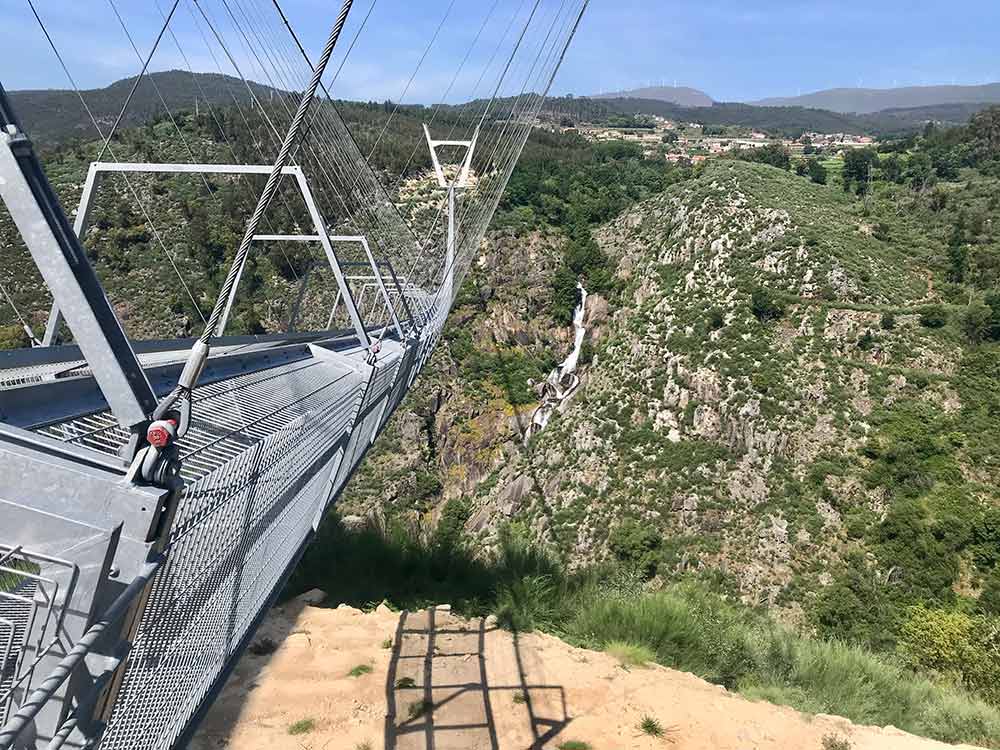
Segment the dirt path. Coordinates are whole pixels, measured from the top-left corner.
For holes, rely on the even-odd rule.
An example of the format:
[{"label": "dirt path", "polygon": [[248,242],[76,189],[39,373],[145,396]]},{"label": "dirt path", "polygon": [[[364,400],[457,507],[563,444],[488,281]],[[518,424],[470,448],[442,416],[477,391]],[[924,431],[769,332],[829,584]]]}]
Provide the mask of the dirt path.
[{"label": "dirt path", "polygon": [[[574,739],[595,750],[822,750],[824,736],[833,735],[848,740],[852,750],[927,750],[950,747],[889,728],[857,727],[839,717],[807,717],[793,710],[746,700],[688,674],[656,666],[627,670],[606,654],[571,647],[556,638],[535,634],[518,636],[453,616],[446,608],[401,615],[384,608],[368,614],[351,608],[325,609],[294,602],[271,613],[258,634],[253,651],[269,651],[268,638],[280,646],[270,655],[245,655],[192,743],[193,750],[327,750],[527,750],[557,747]],[[661,739],[643,735],[637,727],[645,715],[655,717],[667,732]],[[310,728],[295,735],[288,730],[297,721]]]}]

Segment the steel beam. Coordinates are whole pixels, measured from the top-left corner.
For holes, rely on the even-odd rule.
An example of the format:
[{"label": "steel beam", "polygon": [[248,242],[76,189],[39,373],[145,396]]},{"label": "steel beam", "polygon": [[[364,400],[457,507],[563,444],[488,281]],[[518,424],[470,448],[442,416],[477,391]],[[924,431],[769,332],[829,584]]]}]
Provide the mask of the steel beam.
[{"label": "steel beam", "polygon": [[359,343],[366,348],[371,345],[371,341],[347,283],[340,263],[335,253],[327,230],[325,221],[315,201],[308,183],[300,168],[295,167],[295,177],[298,183],[315,228],[318,235],[342,294],[342,298],[353,326],[358,337]]},{"label": "steel beam", "polygon": [[389,297],[385,284],[372,253],[367,239],[363,236],[331,236],[330,240],[334,242],[353,243],[358,243],[363,247],[373,274],[376,283],[384,300],[394,326],[400,339],[403,340],[404,334],[394,308]]},{"label": "steel beam", "polygon": [[[31,143],[14,122],[0,121],[0,193],[42,276],[62,311],[116,418],[126,428],[132,429],[145,422],[156,404],[151,387],[116,315],[102,288],[47,179]],[[3,112],[10,112],[9,104],[3,103]],[[0,87],[0,100],[6,98]]]},{"label": "steel beam", "polygon": [[[222,174],[236,175],[257,174],[270,174],[274,166],[267,165],[213,164],[107,162],[95,162],[91,164],[76,218],[75,229],[78,237],[82,237],[87,227],[87,223],[101,173]],[[328,240],[319,210],[316,205],[307,181],[298,166],[286,166],[281,169],[281,175],[294,177],[309,211],[317,233],[313,235],[254,235],[254,241],[318,241],[322,243],[339,286],[345,284],[339,263]],[[370,344],[364,324],[351,297],[349,289],[341,288],[354,328],[364,346]],[[57,300],[51,310],[43,344],[50,345],[56,342],[61,318]],[[238,279],[232,289],[219,329],[224,330],[238,291],[239,283]]]}]

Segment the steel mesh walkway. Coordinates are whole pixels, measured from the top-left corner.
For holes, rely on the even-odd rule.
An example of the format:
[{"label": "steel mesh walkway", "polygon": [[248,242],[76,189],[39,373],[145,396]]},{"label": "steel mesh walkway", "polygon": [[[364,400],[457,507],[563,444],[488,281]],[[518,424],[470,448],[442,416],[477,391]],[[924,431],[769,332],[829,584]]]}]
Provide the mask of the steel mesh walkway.
[{"label": "steel mesh walkway", "polygon": [[192,429],[194,449],[184,462],[190,469],[168,542],[168,563],[155,579],[124,678],[123,686],[101,747],[106,748],[170,748],[217,683],[286,572],[295,560],[329,501],[370,444],[382,420],[401,360],[396,354],[374,370],[370,382],[354,371],[317,361],[250,376],[237,383],[219,383],[199,411],[212,413]]}]

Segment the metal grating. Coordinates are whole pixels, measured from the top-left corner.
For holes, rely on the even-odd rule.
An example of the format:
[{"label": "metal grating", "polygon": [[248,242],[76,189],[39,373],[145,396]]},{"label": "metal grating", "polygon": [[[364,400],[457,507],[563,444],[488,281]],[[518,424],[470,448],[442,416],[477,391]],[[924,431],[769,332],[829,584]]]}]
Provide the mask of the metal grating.
[{"label": "metal grating", "polygon": [[375,434],[400,358],[390,355],[368,383],[359,373],[316,360],[284,366],[203,388],[195,410],[200,416],[184,441],[185,488],[170,533],[166,566],[156,575],[101,748],[108,750],[171,747],[214,688],[311,534],[316,522],[334,495],[333,475],[346,476]]},{"label": "metal grating", "polygon": [[35,613],[34,597],[36,592],[37,584],[34,580],[3,574],[5,581],[0,578],[0,725],[6,722],[12,704],[13,690],[18,678],[20,666]]},{"label": "metal grating", "polygon": [[75,571],[75,566],[68,561],[32,553],[21,548],[0,545],[0,727],[6,722],[16,705],[16,698],[30,687],[35,668],[40,659],[59,643],[59,629],[66,602],[71,598],[76,575],[70,577],[68,586],[62,586],[50,577],[40,574],[44,563],[51,573],[52,566]]}]

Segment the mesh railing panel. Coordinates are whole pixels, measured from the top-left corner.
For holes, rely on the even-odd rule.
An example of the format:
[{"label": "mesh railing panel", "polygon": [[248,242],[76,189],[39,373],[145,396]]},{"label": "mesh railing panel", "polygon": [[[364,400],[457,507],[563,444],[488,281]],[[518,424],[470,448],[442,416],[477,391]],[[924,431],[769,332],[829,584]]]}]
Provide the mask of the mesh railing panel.
[{"label": "mesh railing panel", "polygon": [[100,747],[109,750],[171,747],[202,703],[210,695],[310,534],[315,520],[333,496],[332,472],[343,478],[373,440],[401,358],[393,356],[376,371],[369,388],[361,376],[318,361],[285,366],[264,373],[210,386],[201,393],[197,437],[185,440],[185,487],[170,534],[166,564],[156,577],[135,640],[114,710]]}]

